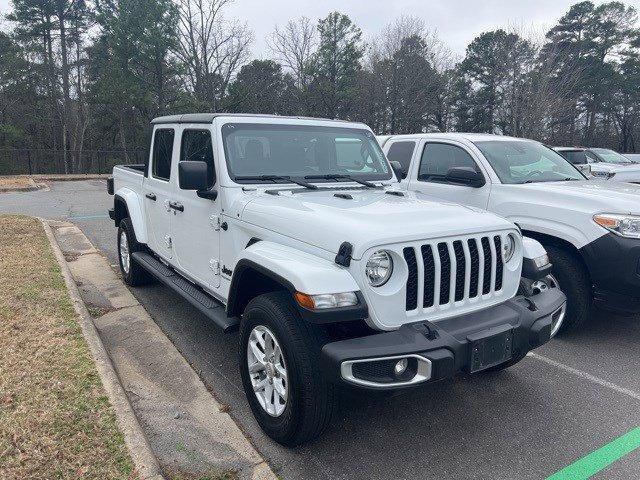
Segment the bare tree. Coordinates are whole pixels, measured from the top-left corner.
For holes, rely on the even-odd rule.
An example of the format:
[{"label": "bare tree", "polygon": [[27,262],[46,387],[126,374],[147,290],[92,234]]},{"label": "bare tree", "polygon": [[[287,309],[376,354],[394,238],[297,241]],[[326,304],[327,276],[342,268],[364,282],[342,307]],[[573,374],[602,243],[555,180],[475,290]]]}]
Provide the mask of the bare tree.
[{"label": "bare tree", "polygon": [[295,20],[291,20],[283,27],[276,26],[275,30],[267,39],[268,46],[276,58],[286,69],[290,70],[296,80],[298,88],[304,89],[308,84],[310,79],[307,68],[311,57],[318,43],[316,26],[311,22],[309,18],[303,16]]},{"label": "bare tree", "polygon": [[180,16],[180,30],[179,47],[176,53],[187,69],[187,85],[194,93],[197,99],[214,111],[218,108],[229,83],[242,64],[248,59],[250,45],[253,39],[253,34],[246,25],[235,21],[226,21],[222,12],[233,0],[178,0]]}]

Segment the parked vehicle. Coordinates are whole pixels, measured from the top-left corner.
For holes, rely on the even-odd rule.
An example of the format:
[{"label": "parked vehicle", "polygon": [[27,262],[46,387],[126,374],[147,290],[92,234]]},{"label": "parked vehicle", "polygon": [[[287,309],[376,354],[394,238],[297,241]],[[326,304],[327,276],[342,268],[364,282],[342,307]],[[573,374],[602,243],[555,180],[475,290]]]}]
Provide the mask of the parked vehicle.
[{"label": "parked vehicle", "polygon": [[625,153],[624,156],[628,159],[637,164],[640,163],[640,153]]},{"label": "parked vehicle", "polygon": [[600,148],[560,147],[553,148],[566,159],[577,167],[588,166],[590,172],[594,177],[608,180],[612,179],[616,181],[636,183],[640,183],[640,166],[631,160],[620,154],[610,149]]},{"label": "parked vehicle", "polygon": [[403,388],[451,377],[457,373],[506,368],[520,361],[528,351],[548,341],[554,326],[562,320],[566,298],[557,288],[548,288],[544,280],[551,267],[540,243],[523,237],[515,225],[493,214],[446,202],[423,200],[412,194],[388,189],[395,177],[371,130],[363,124],[325,120],[245,115],[195,114],[155,118],[148,165],[116,166],[108,189],[116,195],[110,215],[118,227],[119,264],[125,282],[135,287],[154,277],[196,307],[224,331],[240,329],[239,365],[245,392],[256,419],[267,434],[284,445],[294,445],[313,438],[325,428],[334,408],[337,386],[382,390]]},{"label": "parked vehicle", "polygon": [[421,192],[435,198],[454,201],[492,211],[516,223],[524,234],[540,241],[548,252],[553,266],[552,273],[567,297],[567,313],[562,326],[563,330],[575,329],[587,318],[593,301],[600,306],[626,313],[640,313],[640,187],[629,184],[599,180],[588,181],[573,165],[551,149],[535,141],[487,134],[436,133],[392,136],[381,143],[390,161],[397,161],[405,172],[402,186],[405,190]]}]

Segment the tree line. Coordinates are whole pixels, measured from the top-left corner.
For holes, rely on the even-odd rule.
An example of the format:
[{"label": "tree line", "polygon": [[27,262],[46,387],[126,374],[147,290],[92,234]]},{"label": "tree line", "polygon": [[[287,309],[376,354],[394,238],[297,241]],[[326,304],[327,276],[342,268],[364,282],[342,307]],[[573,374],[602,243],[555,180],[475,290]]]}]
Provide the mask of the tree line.
[{"label": "tree line", "polygon": [[405,16],[391,21],[378,36],[365,43],[361,30],[348,16],[336,11],[317,21],[302,17],[276,27],[268,39],[269,59],[252,59],[250,49],[254,35],[247,25],[224,16],[230,0],[12,0],[8,31],[0,34],[0,150],[56,152],[59,171],[84,172],[95,159],[86,152],[117,151],[122,162],[143,158],[149,135],[149,120],[160,115],[198,111],[245,112],[349,119],[366,122],[379,134],[442,131],[486,132],[532,138],[556,145],[608,146],[625,152],[640,149],[640,35],[635,9],[616,1],[595,6],[590,0],[575,4],[540,39],[513,28],[483,32],[468,45],[464,57],[457,59],[419,17]]}]

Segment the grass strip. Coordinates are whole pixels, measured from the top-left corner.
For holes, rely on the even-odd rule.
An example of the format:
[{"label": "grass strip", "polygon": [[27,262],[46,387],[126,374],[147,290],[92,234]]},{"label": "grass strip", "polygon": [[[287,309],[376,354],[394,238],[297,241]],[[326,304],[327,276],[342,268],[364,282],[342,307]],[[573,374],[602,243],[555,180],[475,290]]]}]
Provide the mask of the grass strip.
[{"label": "grass strip", "polygon": [[40,222],[31,218],[0,215],[0,478],[7,480],[33,478],[130,479],[137,478],[122,436],[115,423],[115,416],[104,391],[54,255]]}]

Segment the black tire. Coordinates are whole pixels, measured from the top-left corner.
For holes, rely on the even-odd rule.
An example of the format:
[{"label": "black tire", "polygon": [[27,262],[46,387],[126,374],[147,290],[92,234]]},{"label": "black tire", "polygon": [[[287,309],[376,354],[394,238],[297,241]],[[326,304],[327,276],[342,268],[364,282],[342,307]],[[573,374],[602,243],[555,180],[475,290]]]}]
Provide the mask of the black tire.
[{"label": "black tire", "polygon": [[565,317],[558,334],[577,330],[590,316],[593,300],[591,281],[587,269],[576,254],[564,248],[552,245],[545,245],[551,262],[553,266],[551,274],[557,279],[559,286],[567,298],[567,308]]},{"label": "black tire", "polygon": [[[118,261],[123,280],[130,286],[140,286],[151,282],[151,275],[131,258],[131,254],[135,252],[144,250],[145,246],[137,242],[133,227],[129,218],[124,218],[120,223],[118,230],[117,243],[118,257]],[[127,242],[129,250],[129,270],[128,273],[123,265],[121,250],[121,237],[123,233],[126,234]]]},{"label": "black tire", "polygon": [[[246,396],[256,420],[267,435],[280,444],[291,447],[304,443],[320,435],[326,428],[330,422],[336,403],[335,387],[324,378],[318,367],[320,350],[327,340],[324,330],[318,326],[307,323],[300,317],[289,292],[273,292],[258,296],[249,302],[243,314],[240,326],[240,349],[239,356],[241,376]],[[277,417],[269,415],[260,404],[252,387],[247,360],[247,346],[251,332],[256,325],[266,327],[274,334],[281,348],[286,365],[288,382],[288,398],[283,412]]]}]

